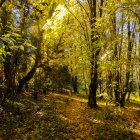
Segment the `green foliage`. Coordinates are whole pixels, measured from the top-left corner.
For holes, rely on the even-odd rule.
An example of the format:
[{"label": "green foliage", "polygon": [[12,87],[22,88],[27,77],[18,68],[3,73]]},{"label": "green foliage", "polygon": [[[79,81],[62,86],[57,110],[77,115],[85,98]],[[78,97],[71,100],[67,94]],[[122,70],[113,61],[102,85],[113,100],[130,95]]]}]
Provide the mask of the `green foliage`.
[{"label": "green foliage", "polygon": [[[135,0],[131,1],[119,0],[107,0],[103,1],[103,5],[101,5],[102,0],[90,0],[86,1],[76,0],[35,0],[18,0],[6,1],[0,6],[0,104],[0,118],[1,122],[0,131],[0,138],[7,139],[80,139],[137,139],[137,133],[139,136],[139,115],[138,111],[139,103],[127,103],[126,110],[116,107],[113,103],[115,94],[121,98],[129,92],[133,93],[131,99],[139,100],[139,66],[140,45],[139,36],[139,2]],[[105,92],[99,95],[99,106],[102,106],[97,110],[92,110],[87,107],[87,97],[81,93],[93,90],[97,88],[97,92]],[[76,77],[78,85],[81,98],[74,95],[70,97],[62,94],[63,91],[72,92],[72,77]],[[51,92],[61,92],[61,95],[49,94]],[[93,1],[97,3],[96,8],[91,4]],[[90,82],[96,86],[91,90]],[[31,93],[37,100],[32,100]],[[22,95],[18,90],[23,90]],[[113,98],[108,96],[112,94]]]},{"label": "green foliage", "polygon": [[71,85],[71,77],[69,73],[68,67],[66,65],[62,66],[57,65],[55,66],[54,64],[53,71],[51,71],[49,75],[49,80],[50,78],[52,85],[51,83],[51,87],[54,89],[57,89],[61,91],[63,88],[67,88],[70,83]]},{"label": "green foliage", "polygon": [[128,86],[128,90],[133,93],[135,93],[137,90],[136,80],[135,82],[132,78],[131,80],[130,78]]}]

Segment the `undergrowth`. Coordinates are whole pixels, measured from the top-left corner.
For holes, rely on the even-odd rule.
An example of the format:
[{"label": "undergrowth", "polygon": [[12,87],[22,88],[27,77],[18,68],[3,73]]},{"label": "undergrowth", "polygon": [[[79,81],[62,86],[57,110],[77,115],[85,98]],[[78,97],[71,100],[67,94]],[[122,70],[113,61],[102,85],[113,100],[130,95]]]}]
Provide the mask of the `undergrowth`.
[{"label": "undergrowth", "polygon": [[98,100],[99,109],[95,110],[91,109],[87,107],[87,99],[83,97],[79,97],[78,95],[74,95],[71,97],[58,94],[51,94],[46,96],[42,95],[38,101],[34,100],[29,96],[21,100],[16,102],[13,104],[8,101],[6,107],[8,108],[5,110],[1,108],[0,113],[0,138],[4,140],[10,139],[14,140],[19,139],[32,140],[47,140],[60,139],[58,140],[67,139],[87,139],[87,140],[91,139],[116,140],[138,140],[140,136],[140,115],[139,111],[140,103],[128,103],[126,109],[124,109],[117,107],[112,103],[108,103],[104,100]]}]

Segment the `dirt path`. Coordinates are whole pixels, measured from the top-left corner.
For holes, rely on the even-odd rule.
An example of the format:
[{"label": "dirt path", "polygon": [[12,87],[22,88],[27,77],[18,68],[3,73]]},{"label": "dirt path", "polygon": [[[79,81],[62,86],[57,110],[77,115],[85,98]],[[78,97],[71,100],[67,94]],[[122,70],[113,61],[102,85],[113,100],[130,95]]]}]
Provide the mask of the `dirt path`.
[{"label": "dirt path", "polygon": [[[24,99],[21,103],[28,109],[26,109],[21,106],[21,111],[25,111],[20,115],[16,116],[12,114],[7,116],[3,122],[2,121],[0,137],[7,139],[20,139],[24,136],[24,139],[28,139],[55,140],[119,140],[128,140],[130,139],[135,140],[139,140],[140,136],[140,119],[139,104],[134,104],[130,103],[130,105],[125,109],[121,109],[117,107],[113,106],[113,104],[106,104],[107,101],[102,100],[98,100],[99,109],[95,110],[87,107],[87,99],[82,96],[74,95],[70,96],[66,95],[53,93],[53,94],[41,96],[39,101],[30,100],[30,98]],[[33,107],[37,107],[40,109],[35,111]],[[1,120],[5,117],[1,116]]]},{"label": "dirt path", "polygon": [[[90,125],[85,118],[86,113],[85,110],[85,103],[84,103],[80,101],[76,101],[81,99],[77,97],[74,97],[78,100],[72,100],[69,105],[69,106],[66,107],[66,111],[65,116],[69,123],[70,123],[69,127],[70,131],[71,129],[77,139],[84,139],[82,140],[89,139],[87,140],[93,139],[93,133],[92,135],[93,131],[91,125]],[[95,140],[95,137],[94,138]]]},{"label": "dirt path", "polygon": [[[138,128],[133,127],[133,122],[129,122],[130,118],[129,120],[126,116],[126,114],[130,115],[134,122],[135,119],[133,117],[136,115],[134,114],[129,114],[122,109],[122,111],[116,108],[113,109],[113,107],[112,106],[106,107],[104,102],[100,102],[100,105],[98,101],[98,103],[101,108],[102,109],[96,110],[92,110],[87,107],[87,100],[85,99],[83,99],[75,95],[75,96],[70,97],[66,96],[65,99],[67,99],[68,105],[64,108],[65,112],[61,117],[61,118],[69,123],[68,128],[72,133],[72,137],[71,135],[70,139],[88,140],[105,139],[116,139],[118,136],[118,139],[137,139],[136,134],[139,134],[135,131],[138,131]],[[117,111],[117,113],[116,114],[114,110],[114,109]],[[123,119],[125,119],[126,117],[126,120]],[[137,124],[138,126],[138,121]],[[128,121],[128,125],[127,123]]]}]

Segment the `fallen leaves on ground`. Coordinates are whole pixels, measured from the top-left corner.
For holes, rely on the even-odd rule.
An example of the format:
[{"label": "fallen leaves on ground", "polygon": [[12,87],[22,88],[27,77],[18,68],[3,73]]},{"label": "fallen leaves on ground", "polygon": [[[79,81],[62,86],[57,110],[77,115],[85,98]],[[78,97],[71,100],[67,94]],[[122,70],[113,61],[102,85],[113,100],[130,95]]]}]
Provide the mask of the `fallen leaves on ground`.
[{"label": "fallen leaves on ground", "polygon": [[122,140],[127,140],[131,139],[138,140],[140,136],[140,121],[139,104],[135,105],[131,109],[131,106],[127,106],[126,109],[121,109],[116,107],[112,104],[106,104],[105,101],[98,101],[99,109],[95,110],[91,109],[87,107],[87,98],[82,98],[76,95],[70,96],[59,94],[53,93],[46,96],[42,95],[40,100],[36,101],[29,99],[24,100],[19,104],[23,104],[24,108],[21,107],[19,114],[9,113],[1,114],[0,117],[1,121],[0,126],[0,135],[1,139],[25,139],[54,140],[52,139],[59,140],[65,139],[90,140],[102,139],[113,140],[117,139]]}]

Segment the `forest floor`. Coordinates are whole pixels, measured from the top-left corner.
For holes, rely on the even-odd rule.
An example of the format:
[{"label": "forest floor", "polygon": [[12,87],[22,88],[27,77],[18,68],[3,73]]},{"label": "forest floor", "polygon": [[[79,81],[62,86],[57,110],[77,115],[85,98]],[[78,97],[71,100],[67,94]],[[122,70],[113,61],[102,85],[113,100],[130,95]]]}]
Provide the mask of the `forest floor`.
[{"label": "forest floor", "polygon": [[74,95],[70,96],[62,94],[51,93],[47,95],[41,95],[38,101],[33,100],[31,96],[27,96],[19,102],[15,102],[12,108],[10,108],[10,102],[9,105],[9,111],[5,111],[5,113],[0,113],[0,140],[18,140],[16,139],[23,140],[66,140],[70,140],[74,139],[79,140],[123,140],[140,140],[140,102],[126,102],[126,108],[124,109],[117,107],[111,102],[104,100],[98,100],[97,102],[99,107],[97,110],[91,109],[87,107],[87,98],[80,95]]}]

